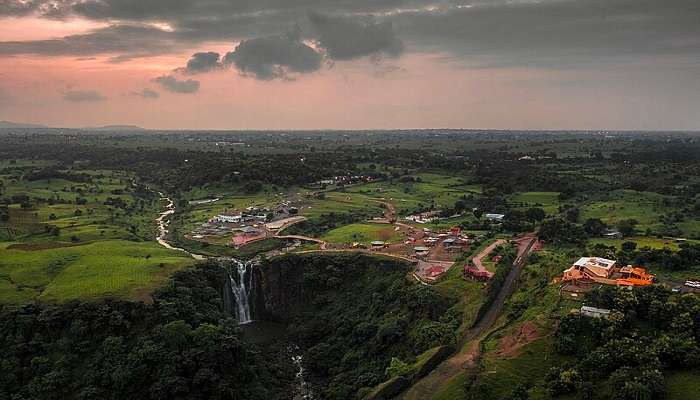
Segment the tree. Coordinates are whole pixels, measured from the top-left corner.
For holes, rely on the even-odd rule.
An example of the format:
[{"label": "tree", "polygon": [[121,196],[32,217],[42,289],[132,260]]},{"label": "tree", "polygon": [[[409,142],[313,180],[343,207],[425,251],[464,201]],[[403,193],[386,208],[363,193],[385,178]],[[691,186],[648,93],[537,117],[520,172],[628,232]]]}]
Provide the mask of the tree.
[{"label": "tree", "polygon": [[466,208],[466,203],[462,200],[457,200],[454,205],[454,213],[457,214],[461,214]]},{"label": "tree", "polygon": [[620,232],[621,233],[625,236],[629,236],[634,234],[636,225],[638,224],[638,221],[634,219],[625,219],[627,220],[622,220],[617,223],[617,227]]},{"label": "tree", "polygon": [[259,192],[262,190],[263,186],[262,182],[257,180],[253,180],[248,182],[243,185],[242,189],[245,193],[250,194],[254,194]]},{"label": "tree", "polygon": [[508,398],[510,400],[528,400],[529,398],[529,394],[527,389],[524,385],[520,384],[521,385],[516,386],[511,392]]},{"label": "tree", "polygon": [[386,376],[390,378],[401,376],[408,376],[411,372],[411,366],[396,357],[392,357],[390,364],[386,369]]},{"label": "tree", "polygon": [[627,252],[633,252],[637,247],[637,243],[635,242],[625,241],[627,242],[622,243],[621,247],[622,251]]},{"label": "tree", "polygon": [[600,236],[604,233],[608,226],[601,220],[597,218],[588,218],[584,223],[583,227],[585,232],[592,236]]},{"label": "tree", "polygon": [[541,208],[529,208],[526,212],[526,217],[531,221],[536,221],[538,222],[543,220],[546,216],[546,212]]},{"label": "tree", "polygon": [[575,207],[572,207],[565,210],[564,215],[565,219],[570,222],[574,223],[578,221],[580,217],[580,209]]}]

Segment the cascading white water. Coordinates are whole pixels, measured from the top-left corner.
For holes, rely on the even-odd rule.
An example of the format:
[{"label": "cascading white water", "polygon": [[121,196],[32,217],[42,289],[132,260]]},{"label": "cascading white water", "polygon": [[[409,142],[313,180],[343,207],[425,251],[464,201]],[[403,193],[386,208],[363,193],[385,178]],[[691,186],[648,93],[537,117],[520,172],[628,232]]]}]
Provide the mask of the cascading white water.
[{"label": "cascading white water", "polygon": [[234,268],[229,269],[230,288],[236,303],[237,316],[239,324],[245,324],[252,321],[252,312],[251,305],[253,286],[253,269],[254,263],[251,261],[245,261],[233,260]]},{"label": "cascading white water", "polygon": [[301,349],[292,343],[287,349],[292,353],[291,359],[297,370],[295,375],[296,381],[296,386],[294,395],[292,399],[295,400],[314,400],[315,398],[314,394],[305,378],[306,373],[303,364],[303,357],[301,354]]}]

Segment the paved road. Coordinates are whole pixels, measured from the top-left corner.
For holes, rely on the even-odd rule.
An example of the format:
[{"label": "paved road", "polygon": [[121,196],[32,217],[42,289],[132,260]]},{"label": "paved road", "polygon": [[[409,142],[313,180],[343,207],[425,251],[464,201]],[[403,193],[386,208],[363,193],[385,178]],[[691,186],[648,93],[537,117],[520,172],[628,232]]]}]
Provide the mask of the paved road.
[{"label": "paved road", "polygon": [[467,343],[479,337],[492,327],[502,312],[505,302],[514,291],[523,266],[526,261],[526,257],[530,252],[536,240],[536,236],[528,236],[529,240],[526,244],[518,247],[518,254],[512,268],[505,281],[497,297],[483,316],[472,328],[465,333],[457,345],[458,352],[443,362],[428,375],[413,385],[408,390],[397,397],[397,399],[423,400],[433,398],[444,385],[456,376],[474,366],[474,362],[478,355],[478,349],[477,342],[465,349]]}]

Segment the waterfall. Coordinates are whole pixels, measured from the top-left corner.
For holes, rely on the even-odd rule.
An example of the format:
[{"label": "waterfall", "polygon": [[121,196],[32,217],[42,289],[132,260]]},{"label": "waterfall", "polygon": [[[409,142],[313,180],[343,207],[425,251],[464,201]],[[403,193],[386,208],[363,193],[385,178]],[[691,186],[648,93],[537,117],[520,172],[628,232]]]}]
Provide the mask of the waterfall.
[{"label": "waterfall", "polygon": [[[245,324],[253,321],[252,305],[254,292],[254,277],[253,268],[255,264],[253,261],[243,261],[232,259],[231,261],[232,265],[227,268],[229,277],[229,284],[230,292],[234,298],[230,299],[235,303],[235,309],[239,324]],[[230,307],[232,312],[234,307]]]}]

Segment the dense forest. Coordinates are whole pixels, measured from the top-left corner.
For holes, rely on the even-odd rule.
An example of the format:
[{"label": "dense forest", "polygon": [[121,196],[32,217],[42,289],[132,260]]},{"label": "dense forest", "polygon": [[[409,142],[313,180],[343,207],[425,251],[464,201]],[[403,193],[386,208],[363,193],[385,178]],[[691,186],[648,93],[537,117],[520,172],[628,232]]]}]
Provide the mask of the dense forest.
[{"label": "dense forest", "polygon": [[20,308],[4,307],[0,310],[0,399],[274,399],[287,399],[296,372],[288,358],[274,348],[261,349],[243,342],[235,320],[223,312],[220,289],[224,278],[223,270],[210,264],[176,273],[167,285],[154,294],[152,304],[113,300],[93,302],[73,302],[62,305],[29,304]]}]

